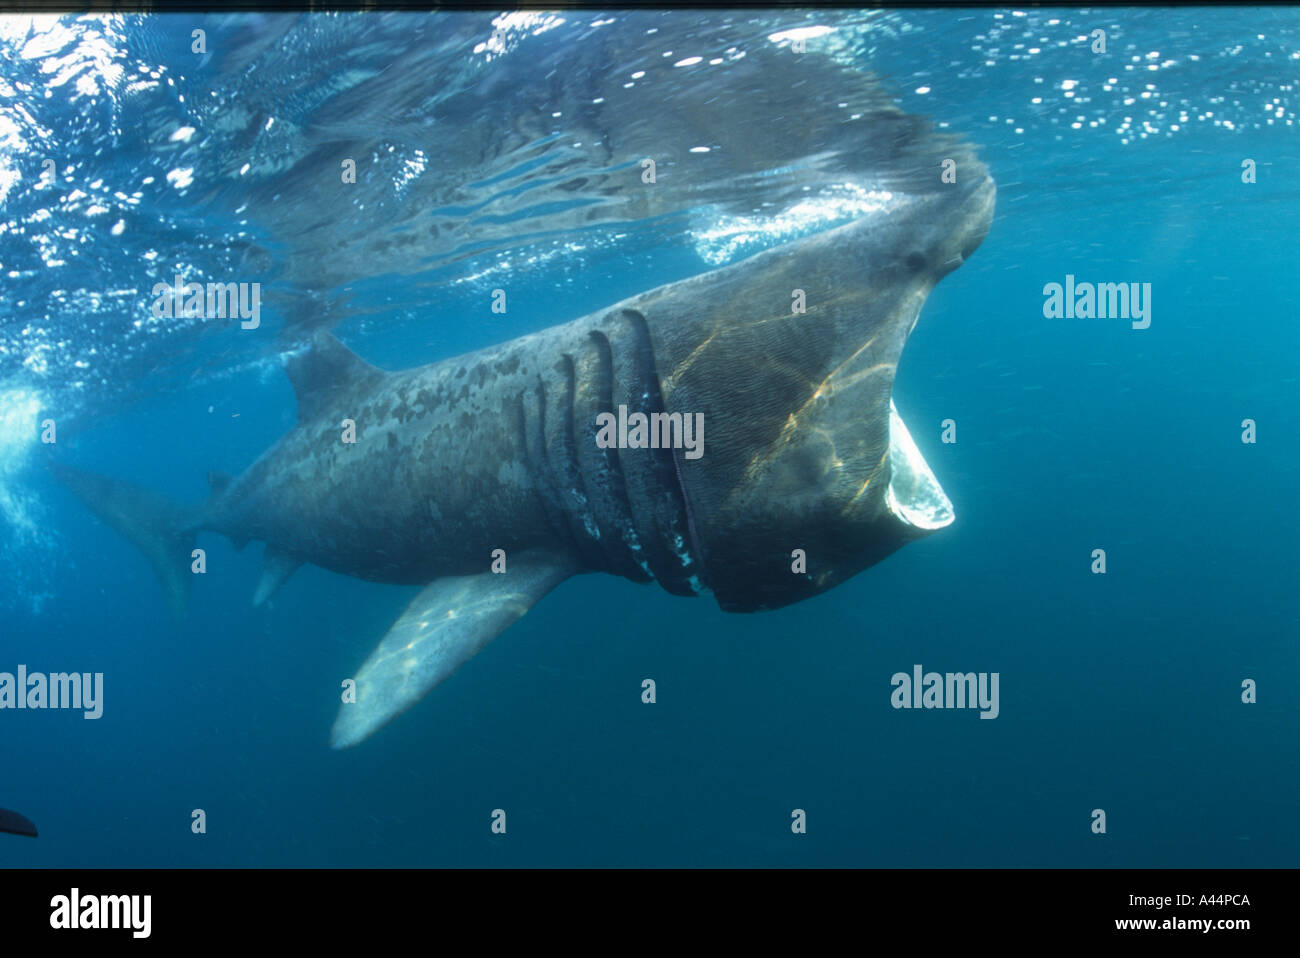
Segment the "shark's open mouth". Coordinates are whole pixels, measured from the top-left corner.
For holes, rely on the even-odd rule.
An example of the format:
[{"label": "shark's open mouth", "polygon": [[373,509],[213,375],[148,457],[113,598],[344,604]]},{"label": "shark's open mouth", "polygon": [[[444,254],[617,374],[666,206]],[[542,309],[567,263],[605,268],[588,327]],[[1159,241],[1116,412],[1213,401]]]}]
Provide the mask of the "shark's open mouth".
[{"label": "shark's open mouth", "polygon": [[952,523],[955,517],[952,505],[919,450],[890,398],[890,455],[891,477],[886,500],[889,509],[898,519],[916,528],[928,531],[939,529]]}]

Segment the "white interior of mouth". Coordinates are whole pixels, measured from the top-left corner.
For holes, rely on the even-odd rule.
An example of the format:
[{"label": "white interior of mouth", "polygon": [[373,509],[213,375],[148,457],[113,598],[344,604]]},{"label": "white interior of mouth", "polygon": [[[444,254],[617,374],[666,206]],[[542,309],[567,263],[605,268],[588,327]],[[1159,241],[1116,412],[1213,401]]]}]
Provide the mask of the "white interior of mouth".
[{"label": "white interior of mouth", "polygon": [[906,524],[925,530],[935,530],[949,525],[955,518],[952,505],[927,464],[898,413],[891,397],[890,410],[890,449],[891,479],[886,498],[888,507],[895,516]]}]

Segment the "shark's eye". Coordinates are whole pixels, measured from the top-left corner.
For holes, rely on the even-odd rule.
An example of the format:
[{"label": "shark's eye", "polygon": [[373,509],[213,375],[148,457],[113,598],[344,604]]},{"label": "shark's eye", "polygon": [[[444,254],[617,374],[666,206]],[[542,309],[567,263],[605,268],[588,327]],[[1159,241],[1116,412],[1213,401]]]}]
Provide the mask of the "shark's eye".
[{"label": "shark's eye", "polygon": [[913,272],[921,271],[925,264],[925,257],[919,252],[912,252],[906,257],[905,262],[908,269]]}]

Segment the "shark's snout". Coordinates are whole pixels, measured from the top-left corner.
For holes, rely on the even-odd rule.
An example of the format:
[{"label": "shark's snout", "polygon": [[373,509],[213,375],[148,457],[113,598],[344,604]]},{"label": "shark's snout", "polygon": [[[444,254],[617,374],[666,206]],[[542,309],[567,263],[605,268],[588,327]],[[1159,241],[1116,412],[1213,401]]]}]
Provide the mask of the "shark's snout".
[{"label": "shark's snout", "polygon": [[[930,222],[935,242],[924,259],[935,283],[964,264],[984,240],[990,227],[996,194],[996,187],[991,176],[982,172],[978,179],[966,187],[958,198],[946,197],[941,194],[935,197],[935,205]],[[914,264],[910,256],[905,262],[910,269]]]},{"label": "shark's snout", "polygon": [[971,256],[986,237],[991,225],[996,198],[996,186],[992,176],[985,171],[962,204],[961,211],[966,228],[960,232],[963,241],[957,255],[958,266]]}]

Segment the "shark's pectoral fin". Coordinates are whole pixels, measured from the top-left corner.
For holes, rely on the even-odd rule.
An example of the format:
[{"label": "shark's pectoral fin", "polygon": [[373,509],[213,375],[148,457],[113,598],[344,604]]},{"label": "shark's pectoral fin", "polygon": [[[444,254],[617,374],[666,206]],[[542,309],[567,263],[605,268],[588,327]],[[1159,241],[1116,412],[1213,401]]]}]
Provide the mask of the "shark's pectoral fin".
[{"label": "shark's pectoral fin", "polygon": [[508,571],[440,579],[424,588],[398,619],[355,676],[357,701],[343,704],[331,734],[331,746],[338,749],[359,743],[395,716],[406,710],[508,627],[553,588],[577,570],[572,561],[549,555],[527,553],[510,557]]},{"label": "shark's pectoral fin", "polygon": [[263,570],[253,597],[253,606],[259,606],[277,592],[297,569],[302,565],[302,561],[287,554],[268,544],[264,553]]}]

